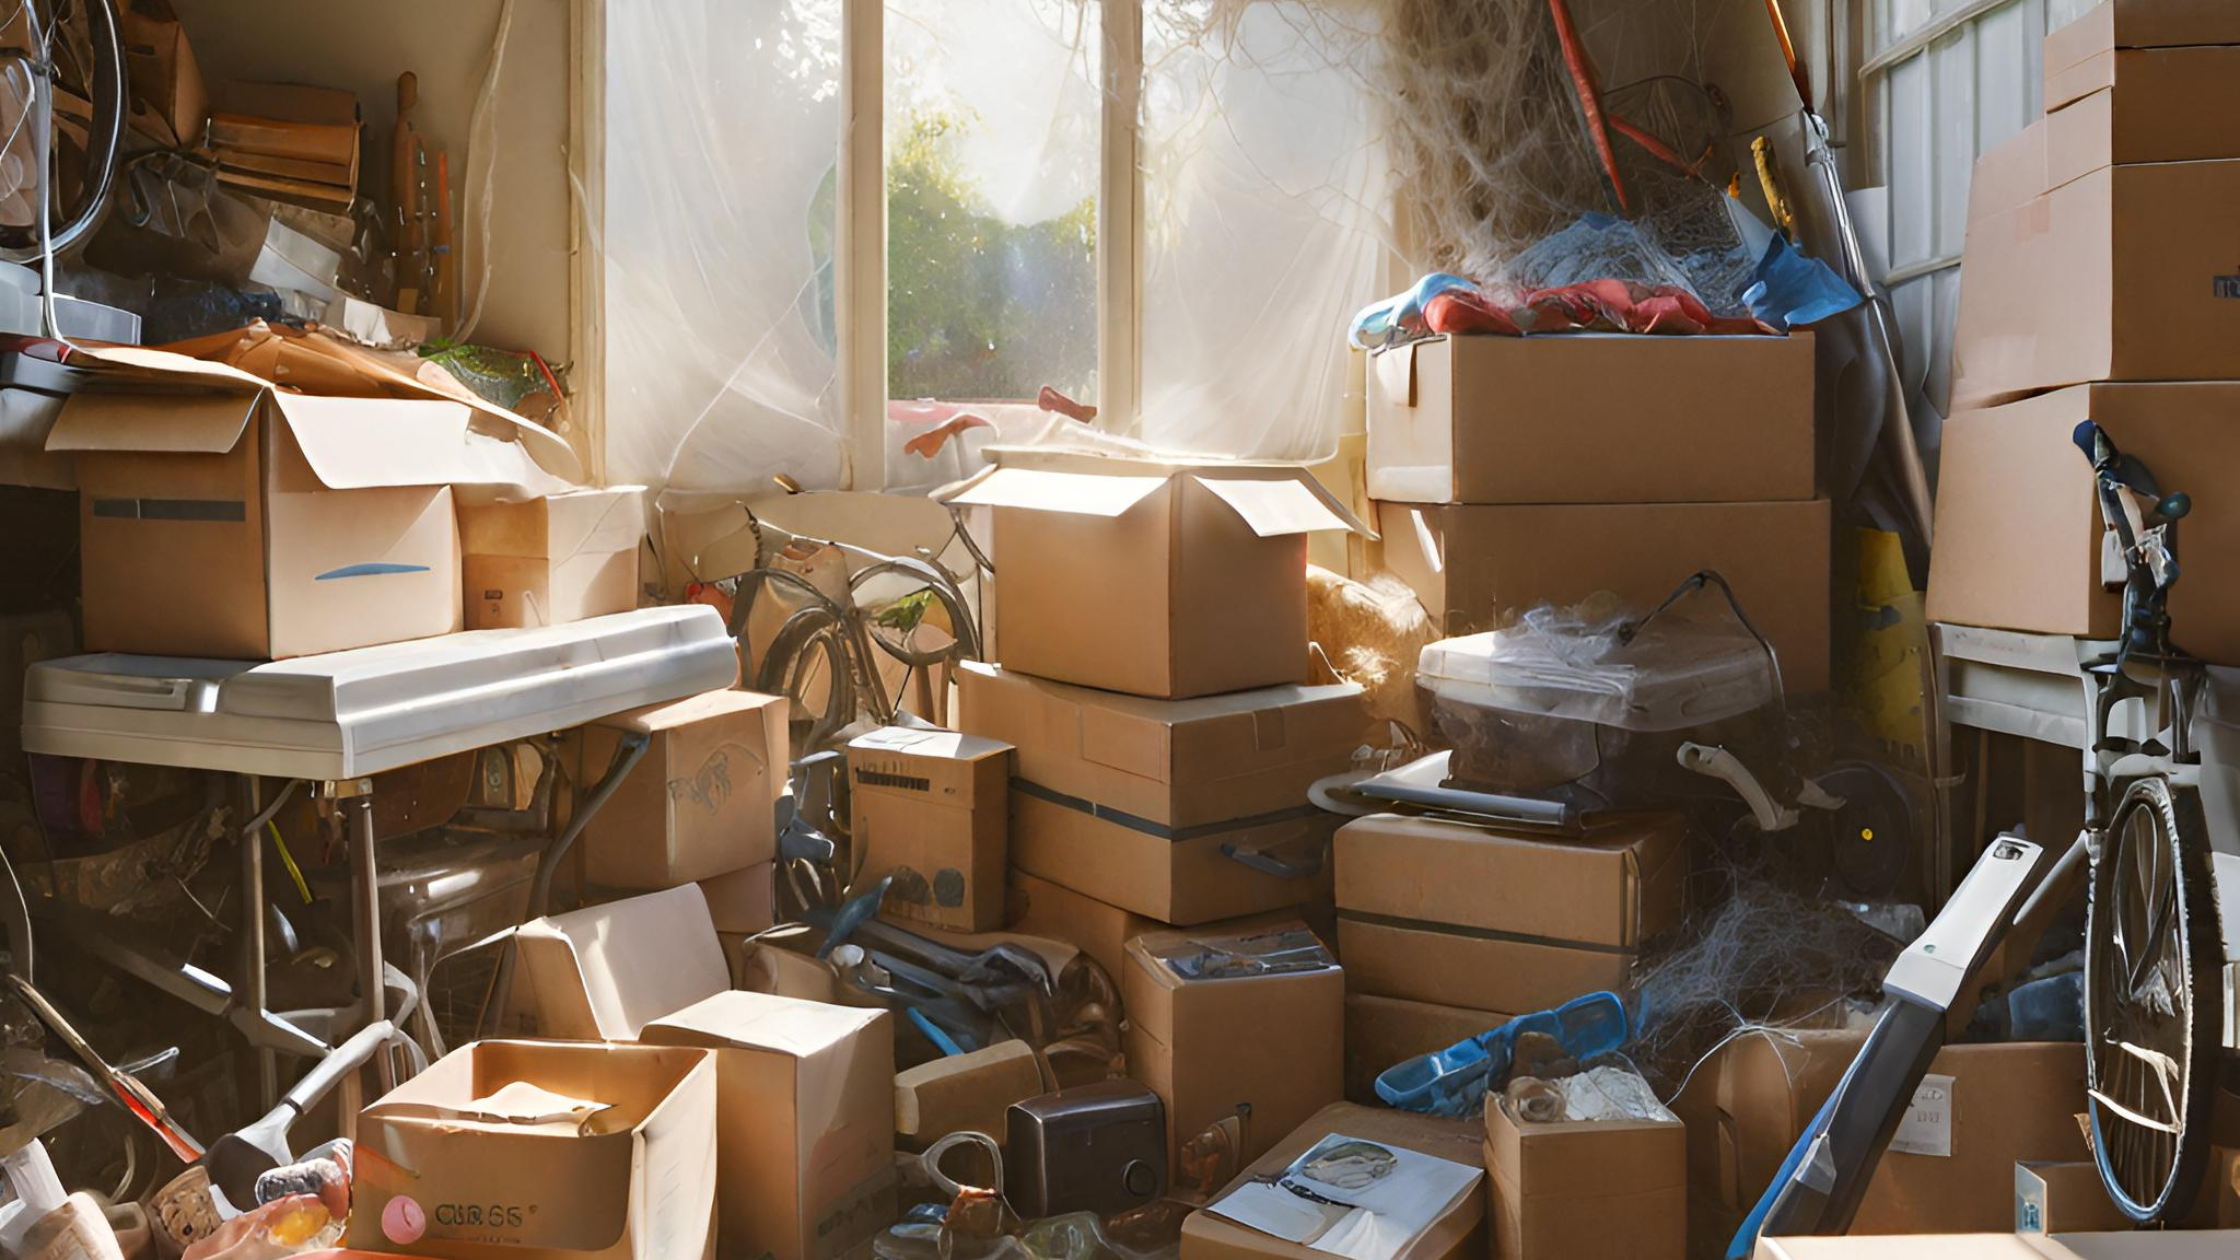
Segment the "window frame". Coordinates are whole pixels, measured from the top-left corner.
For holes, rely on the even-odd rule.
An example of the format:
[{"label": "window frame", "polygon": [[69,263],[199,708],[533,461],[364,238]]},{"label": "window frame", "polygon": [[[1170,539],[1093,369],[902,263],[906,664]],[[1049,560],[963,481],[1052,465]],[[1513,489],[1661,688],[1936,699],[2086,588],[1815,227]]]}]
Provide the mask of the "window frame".
[{"label": "window frame", "polygon": [[[846,440],[848,489],[879,490],[887,487],[887,221],[885,174],[885,0],[842,0],[842,94],[835,291],[840,399]],[[1098,328],[1098,419],[1101,427],[1122,433],[1135,431],[1141,383],[1141,211],[1143,191],[1138,149],[1143,63],[1143,5],[1147,0],[1102,0],[1101,117],[1097,216]]]}]

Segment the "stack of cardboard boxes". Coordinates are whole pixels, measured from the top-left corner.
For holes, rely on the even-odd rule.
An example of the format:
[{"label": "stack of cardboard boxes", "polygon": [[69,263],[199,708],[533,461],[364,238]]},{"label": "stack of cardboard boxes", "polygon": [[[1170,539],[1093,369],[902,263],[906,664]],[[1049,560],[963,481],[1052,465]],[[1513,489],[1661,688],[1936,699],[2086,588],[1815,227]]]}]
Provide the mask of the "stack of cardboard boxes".
[{"label": "stack of cardboard boxes", "polygon": [[1299,471],[1275,466],[1155,463],[1122,457],[1011,457],[954,496],[954,502],[991,509],[993,554],[1003,582],[993,613],[995,666],[966,666],[959,680],[960,729],[1015,748],[1010,804],[1011,927],[1076,942],[1116,979],[1129,1014],[1129,1069],[1162,1096],[1174,1147],[1231,1116],[1250,1115],[1241,1154],[1254,1159],[1339,1094],[1343,978],[1335,967],[1249,978],[1190,978],[1171,964],[1191,944],[1304,919],[1329,897],[1328,848],[1337,819],[1309,801],[1311,784],[1346,769],[1370,731],[1358,687],[1309,685],[1305,535],[1316,530],[1360,530],[1357,522]]},{"label": "stack of cardboard boxes", "polygon": [[[1945,423],[1928,612],[1933,621],[2107,639],[2119,631],[2120,596],[2102,583],[2102,527],[2090,467],[2070,436],[2089,417],[2173,491],[2240,460],[2240,433],[2228,420],[2240,406],[2240,267],[2228,228],[2240,206],[2240,125],[2228,103],[2240,59],[2240,9],[2230,5],[2112,2],[2046,37],[2044,48],[2046,116],[1979,160],[1971,190],[1962,293],[1955,343],[1954,413]],[[2181,530],[2186,572],[2170,599],[2177,640],[2190,652],[2215,662],[2240,662],[2240,504],[2204,485]]]}]

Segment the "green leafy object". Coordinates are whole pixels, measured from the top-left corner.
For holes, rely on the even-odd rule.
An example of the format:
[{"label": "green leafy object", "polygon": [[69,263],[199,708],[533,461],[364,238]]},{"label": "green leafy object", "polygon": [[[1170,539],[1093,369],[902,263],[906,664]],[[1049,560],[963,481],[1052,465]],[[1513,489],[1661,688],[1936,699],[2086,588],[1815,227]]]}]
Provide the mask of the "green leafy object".
[{"label": "green leafy object", "polygon": [[919,591],[898,600],[881,610],[874,618],[875,625],[904,634],[912,632],[923,622],[936,597],[931,589]]}]

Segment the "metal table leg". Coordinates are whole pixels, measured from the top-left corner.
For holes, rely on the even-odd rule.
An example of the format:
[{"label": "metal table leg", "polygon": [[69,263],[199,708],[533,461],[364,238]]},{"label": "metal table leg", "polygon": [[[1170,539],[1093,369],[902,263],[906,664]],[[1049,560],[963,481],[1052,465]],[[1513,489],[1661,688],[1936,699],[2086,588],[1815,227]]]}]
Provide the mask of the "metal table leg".
[{"label": "metal table leg", "polygon": [[[242,942],[242,994],[248,1009],[261,1012],[267,1008],[266,923],[261,836],[246,832],[240,837]],[[276,1054],[270,1046],[258,1046],[256,1053],[258,1107],[268,1112],[278,1101],[278,1078]],[[236,776],[236,818],[245,823],[256,818],[261,808],[259,785],[254,775]]]},{"label": "metal table leg", "polygon": [[[364,1014],[361,1028],[385,1018],[385,977],[370,779],[336,785],[335,791],[346,819],[351,853],[356,949]],[[375,1057],[382,1090],[395,1087],[395,1070],[392,1056],[384,1051]]]}]

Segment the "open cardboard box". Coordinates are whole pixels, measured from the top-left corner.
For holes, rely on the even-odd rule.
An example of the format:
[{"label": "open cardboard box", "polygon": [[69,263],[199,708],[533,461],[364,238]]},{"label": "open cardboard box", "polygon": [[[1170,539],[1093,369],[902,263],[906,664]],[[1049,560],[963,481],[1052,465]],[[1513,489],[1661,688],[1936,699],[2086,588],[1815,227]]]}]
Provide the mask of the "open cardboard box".
[{"label": "open cardboard box", "polygon": [[120,348],[72,354],[86,381],[64,404],[46,440],[47,451],[73,455],[79,492],[85,639],[88,650],[225,659],[274,660],[449,633],[461,626],[461,571],[453,491],[491,499],[528,499],[563,488],[576,463],[559,437],[508,413],[432,397],[331,397],[290,394],[235,368],[158,351]]},{"label": "open cardboard box", "polygon": [[1511,1118],[1498,1092],[1484,1101],[1485,1156],[1495,1255],[1505,1260],[1566,1260],[1575,1255],[1622,1256],[1634,1260],[1682,1260],[1686,1254],[1687,1170],[1685,1127],[1678,1119],[1527,1123]]},{"label": "open cardboard box", "polygon": [[1302,682],[1307,678],[1306,535],[1327,530],[1367,533],[1364,526],[1303,469],[1294,466],[1229,462],[1177,462],[1004,448],[994,452],[999,464],[945,496],[950,503],[994,508],[993,555],[1005,578],[993,611],[996,651],[1009,668],[1041,677],[1149,697],[1182,698]]},{"label": "open cardboard box", "polygon": [[352,1248],[455,1260],[584,1260],[701,1260],[711,1247],[716,1185],[717,1066],[703,1050],[485,1040],[459,1049],[365,1108],[358,1118],[352,1211],[345,1241]]}]

